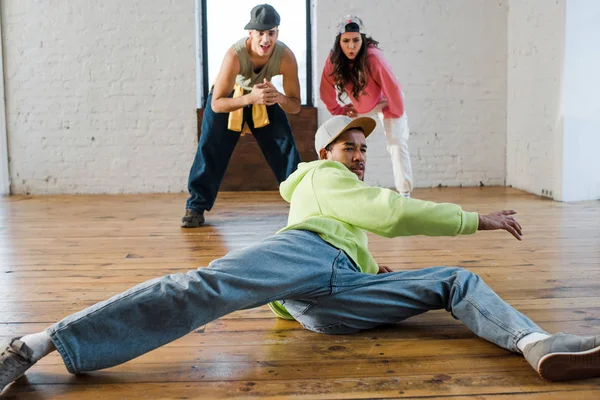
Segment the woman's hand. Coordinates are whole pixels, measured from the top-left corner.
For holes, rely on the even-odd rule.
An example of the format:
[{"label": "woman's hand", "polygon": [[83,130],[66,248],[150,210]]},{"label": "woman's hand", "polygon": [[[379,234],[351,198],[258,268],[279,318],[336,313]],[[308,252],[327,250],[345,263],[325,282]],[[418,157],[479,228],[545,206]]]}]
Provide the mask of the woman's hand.
[{"label": "woman's hand", "polygon": [[346,106],[345,109],[344,115],[349,116],[347,117],[353,118],[357,116],[357,112],[353,105],[351,104],[350,104]]}]

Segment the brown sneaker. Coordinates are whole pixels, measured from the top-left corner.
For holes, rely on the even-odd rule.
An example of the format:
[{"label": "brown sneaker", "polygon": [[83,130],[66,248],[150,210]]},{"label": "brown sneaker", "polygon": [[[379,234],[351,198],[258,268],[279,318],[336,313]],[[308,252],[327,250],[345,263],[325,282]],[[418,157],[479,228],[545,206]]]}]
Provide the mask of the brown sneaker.
[{"label": "brown sneaker", "polygon": [[198,212],[190,209],[186,209],[186,212],[183,218],[182,217],[181,227],[188,228],[196,228],[204,224],[205,220],[203,212]]},{"label": "brown sneaker", "polygon": [[31,366],[35,364],[32,360],[33,351],[23,342],[14,337],[7,346],[3,348],[0,357],[0,394],[6,386],[21,377]]},{"label": "brown sneaker", "polygon": [[544,379],[551,381],[561,381],[582,379],[600,376],[600,336],[581,336],[563,333],[559,333],[526,346],[524,350],[524,355],[526,359],[540,375]]}]

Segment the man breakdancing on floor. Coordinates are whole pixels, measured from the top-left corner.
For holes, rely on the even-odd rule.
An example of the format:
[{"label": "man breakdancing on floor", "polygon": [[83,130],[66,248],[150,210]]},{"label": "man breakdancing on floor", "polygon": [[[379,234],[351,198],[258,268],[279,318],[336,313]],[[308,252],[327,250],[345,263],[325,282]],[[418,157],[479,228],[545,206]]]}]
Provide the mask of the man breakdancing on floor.
[{"label": "man breakdancing on floor", "polygon": [[372,187],[363,182],[367,151],[366,138],[375,127],[374,119],[337,116],[324,123],[316,132],[315,145],[321,160],[302,164],[280,187],[281,196],[290,203],[288,227],[258,243],[215,260],[207,267],[150,280],[112,298],[69,316],[42,332],[13,339],[4,346],[0,359],[0,390],[19,377],[37,361],[57,349],[70,373],[108,368],[120,364],[166,344],[209,322],[234,311],[268,304],[279,317],[297,320],[310,331],[332,334],[348,334],[403,320],[434,309],[445,309],[468,326],[475,334],[510,351],[521,353],[539,374],[547,380],[568,380],[600,376],[600,338],[563,334],[550,335],[500,298],[476,275],[462,268],[439,267],[393,272],[377,264],[368,250],[365,230],[386,237],[415,235],[446,236],[472,234],[479,230],[506,230],[520,241],[522,233],[521,226],[514,218],[515,211],[502,211],[487,215],[463,211],[459,206],[405,198],[391,190]]}]

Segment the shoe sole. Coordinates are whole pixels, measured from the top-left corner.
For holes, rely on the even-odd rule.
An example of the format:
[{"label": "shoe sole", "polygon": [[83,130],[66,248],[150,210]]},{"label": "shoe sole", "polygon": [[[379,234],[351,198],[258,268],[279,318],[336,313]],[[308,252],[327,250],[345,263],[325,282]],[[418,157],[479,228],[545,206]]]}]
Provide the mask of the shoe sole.
[{"label": "shoe sole", "polygon": [[188,222],[182,222],[181,225],[182,228],[197,228],[203,225],[203,224],[194,223]]},{"label": "shoe sole", "polygon": [[18,377],[11,382],[8,383],[2,387],[0,387],[0,395],[4,392],[4,388],[5,389],[18,380],[25,376],[25,373],[24,373]]},{"label": "shoe sole", "polygon": [[19,376],[12,381],[6,384],[2,387],[0,389],[0,395],[3,393],[4,389],[5,389],[14,383],[18,380],[24,377],[29,369],[34,365],[35,365],[35,363],[31,365],[30,365],[28,369]]},{"label": "shoe sole", "polygon": [[541,377],[546,380],[551,381],[561,381],[585,379],[600,376],[600,346],[587,351],[572,353],[551,353],[541,358],[538,364],[538,370]]},{"label": "shoe sole", "polygon": [[192,220],[184,218],[182,221],[180,226],[184,228],[195,228],[199,227],[203,225],[205,221],[203,219],[201,222],[197,220]]}]

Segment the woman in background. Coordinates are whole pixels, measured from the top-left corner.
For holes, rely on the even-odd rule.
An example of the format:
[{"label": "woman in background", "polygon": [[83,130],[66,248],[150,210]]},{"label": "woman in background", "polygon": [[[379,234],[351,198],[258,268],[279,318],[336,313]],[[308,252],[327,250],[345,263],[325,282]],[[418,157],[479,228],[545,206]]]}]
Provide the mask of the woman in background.
[{"label": "woman in background", "polygon": [[[335,42],[324,67],[320,86],[320,97],[332,115],[345,115],[350,117],[365,116],[378,117],[382,120],[387,142],[387,149],[391,157],[395,185],[397,190],[405,197],[409,197],[413,187],[411,162],[408,147],[409,130],[404,109],[403,95],[400,85],[383,53],[378,47],[378,42],[365,35],[362,20],[355,16],[347,16],[339,23]],[[350,104],[342,105],[346,96]]]}]

